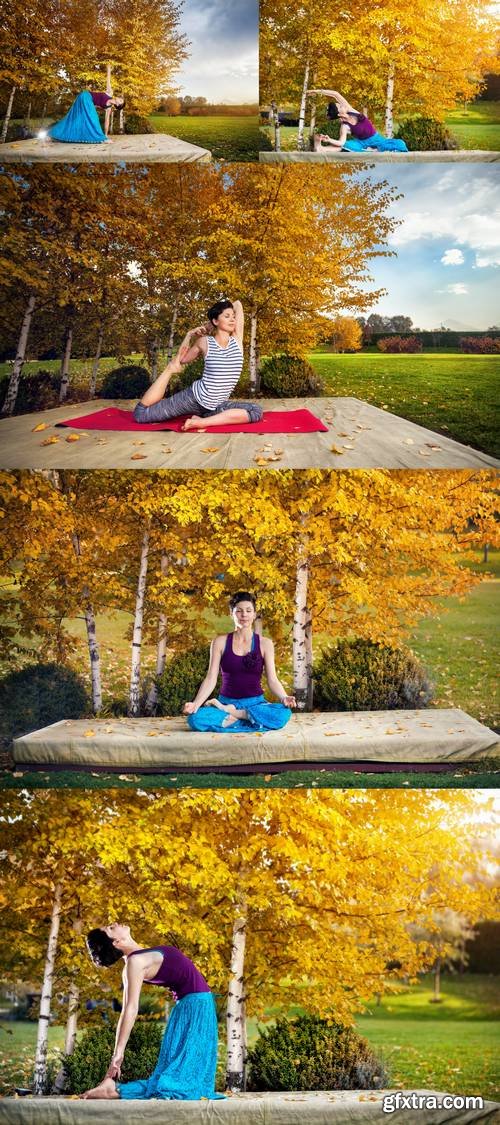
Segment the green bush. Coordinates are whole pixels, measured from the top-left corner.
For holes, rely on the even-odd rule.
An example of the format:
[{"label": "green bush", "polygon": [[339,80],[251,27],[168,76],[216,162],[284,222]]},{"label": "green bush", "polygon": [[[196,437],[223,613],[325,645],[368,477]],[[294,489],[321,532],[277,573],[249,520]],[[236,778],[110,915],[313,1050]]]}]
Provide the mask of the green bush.
[{"label": "green bush", "polygon": [[164,671],[158,682],[158,707],[157,714],[167,716],[179,715],[185,702],[193,700],[208,670],[210,653],[210,646],[204,644],[175,656],[168,662]]},{"label": "green bush", "polygon": [[443,123],[437,120],[423,116],[409,119],[396,131],[395,136],[404,140],[410,151],[432,151],[458,149],[458,143],[451,133]]},{"label": "green bush", "polygon": [[303,397],[320,396],[324,389],[323,384],[308,361],[301,356],[279,353],[265,359],[261,365],[260,374],[260,389],[262,393],[275,397]]},{"label": "green bush", "polygon": [[[60,376],[48,370],[41,369],[36,372],[22,375],[19,382],[14,414],[20,414],[38,410],[48,409],[58,404],[59,398]],[[2,404],[3,404],[8,385],[8,376],[3,384],[2,380]]]},{"label": "green bush", "polygon": [[[77,1042],[73,1054],[64,1058],[64,1069],[67,1081],[66,1093],[79,1094],[95,1086],[102,1080],[111,1060],[115,1039],[115,1029],[111,1024],[88,1028]],[[156,1067],[164,1029],[163,1021],[139,1021],[134,1024],[125,1052],[120,1082],[129,1082],[149,1077]]]},{"label": "green bush", "polygon": [[176,374],[170,379],[167,390],[167,395],[171,395],[192,385],[197,379],[201,378],[204,365],[204,359],[200,358],[194,362],[184,366],[181,372]]},{"label": "green bush", "polygon": [[83,682],[72,670],[54,663],[29,665],[20,670],[9,673],[0,680],[0,737],[8,743],[16,736],[22,735],[59,720],[84,717],[89,711],[89,702]]},{"label": "green bush", "polygon": [[322,710],[347,711],[378,710],[403,708],[416,709],[428,706],[432,699],[433,689],[425,669],[410,650],[358,638],[353,640],[344,639],[325,649],[314,668],[314,706]]},{"label": "green bush", "polygon": [[124,365],[113,369],[105,375],[100,392],[100,397],[107,398],[140,398],[150,385],[150,376],[146,368],[138,365]]},{"label": "green bush", "polygon": [[139,114],[131,113],[126,113],[125,116],[124,133],[130,135],[156,134],[156,130],[148,118]]},{"label": "green bush", "polygon": [[387,1081],[387,1074],[368,1044],[355,1030],[336,1022],[330,1023],[316,1016],[303,1015],[293,1020],[281,1019],[270,1029],[262,1030],[253,1048],[249,1049],[249,1089],[276,1091],[371,1089],[383,1088]]}]

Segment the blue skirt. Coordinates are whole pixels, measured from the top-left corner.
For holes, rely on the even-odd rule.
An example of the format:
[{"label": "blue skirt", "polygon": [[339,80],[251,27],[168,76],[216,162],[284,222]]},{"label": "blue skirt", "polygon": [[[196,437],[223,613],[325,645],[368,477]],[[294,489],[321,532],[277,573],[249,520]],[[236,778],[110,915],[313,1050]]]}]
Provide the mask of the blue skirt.
[{"label": "blue skirt", "polygon": [[116,1084],[119,1095],[122,1100],[147,1099],[184,1100],[217,1099],[225,1097],[214,1090],[217,1059],[218,1033],[215,1005],[212,993],[192,993],[177,1001],[167,1023],[156,1068],[149,1079]]},{"label": "blue skirt", "polygon": [[241,699],[229,698],[221,695],[217,698],[223,705],[232,704],[239,709],[245,709],[249,718],[245,720],[239,719],[227,726],[223,725],[228,713],[211,706],[200,707],[196,713],[187,716],[188,725],[193,731],[227,733],[258,732],[281,729],[289,720],[291,716],[291,710],[282,704],[268,702],[263,695]]},{"label": "blue skirt", "polygon": [[66,115],[48,130],[49,136],[54,140],[66,143],[102,143],[106,141],[106,137],[101,127],[98,115],[89,91],[83,91],[76,98]]},{"label": "blue skirt", "polygon": [[347,140],[343,146],[343,150],[360,152],[372,149],[383,152],[390,152],[395,151],[404,152],[408,151],[406,144],[402,139],[396,138],[387,138],[377,132],[374,135],[366,140],[359,140],[353,137]]}]

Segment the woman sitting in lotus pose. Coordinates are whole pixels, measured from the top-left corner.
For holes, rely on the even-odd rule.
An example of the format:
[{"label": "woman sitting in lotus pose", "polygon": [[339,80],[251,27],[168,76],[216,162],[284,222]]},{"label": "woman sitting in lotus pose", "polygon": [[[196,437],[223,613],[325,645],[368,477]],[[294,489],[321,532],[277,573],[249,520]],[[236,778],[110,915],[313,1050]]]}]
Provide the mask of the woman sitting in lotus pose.
[{"label": "woman sitting in lotus pose", "polygon": [[[274,660],[274,647],[272,641],[253,631],[257,614],[255,596],[246,592],[238,592],[230,599],[230,608],[234,623],[234,631],[227,635],[216,637],[212,643],[209,668],[194,700],[185,704],[183,710],[191,729],[195,731],[234,732],[276,730],[285,726],[291,715],[290,709],[296,706],[295,698],[287,693],[277,677]],[[280,699],[278,703],[267,702],[262,692],[261,679],[264,668],[270,690]],[[222,689],[218,698],[208,698],[216,687],[219,669],[222,673]]]},{"label": "woman sitting in lotus pose", "polygon": [[321,94],[333,98],[328,107],[328,117],[332,120],[338,119],[341,123],[339,139],[335,140],[324,134],[316,134],[314,140],[314,151],[321,151],[323,145],[346,151],[364,151],[368,149],[374,149],[378,151],[396,151],[403,152],[408,151],[405,141],[395,138],[387,138],[378,132],[373,124],[366,115],[355,110],[339,92],[321,89],[309,90],[309,95]]},{"label": "woman sitting in lotus pose", "polygon": [[[128,926],[116,922],[91,930],[87,937],[87,947],[94,964],[107,968],[123,958],[125,962],[123,973],[123,1005],[116,1031],[115,1047],[110,1065],[101,1083],[83,1095],[83,1099],[137,1099],[196,1100],[223,1097],[214,1091],[218,1041],[216,1011],[213,996],[207,982],[190,959],[174,946],[141,947],[132,937]],[[120,1076],[125,1049],[138,1013],[140,994],[144,983],[167,988],[175,994],[176,1002],[164,1033],[157,1065],[150,1078],[124,1083],[117,1082]]]},{"label": "woman sitting in lotus pose", "polygon": [[[244,317],[242,303],[238,301],[220,300],[208,310],[208,323],[189,331],[183,341],[176,356],[148,389],[133,411],[136,423],[156,423],[181,416],[188,415],[183,430],[205,429],[214,425],[260,422],[264,411],[256,402],[230,402],[229,397],[237,383],[243,367],[243,347]],[[164,393],[173,374],[181,372],[183,367],[201,357],[205,358],[203,373],[191,386],[168,397]]]},{"label": "woman sitting in lotus pose", "polygon": [[96,107],[107,109],[112,108],[123,109],[126,100],[121,96],[115,97],[103,92],[92,92],[86,90],[78,95],[66,115],[48,130],[48,135],[52,140],[67,143],[101,143],[106,142],[107,138],[101,127]]}]

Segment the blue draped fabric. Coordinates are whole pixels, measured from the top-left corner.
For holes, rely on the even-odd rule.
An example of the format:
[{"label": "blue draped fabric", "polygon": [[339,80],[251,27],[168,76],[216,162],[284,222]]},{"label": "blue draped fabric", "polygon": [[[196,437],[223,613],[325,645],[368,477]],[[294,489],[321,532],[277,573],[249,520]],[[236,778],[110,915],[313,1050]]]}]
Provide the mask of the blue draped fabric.
[{"label": "blue draped fabric", "polygon": [[215,1005],[212,993],[190,993],[177,1001],[168,1020],[155,1070],[149,1079],[116,1084],[120,1098],[124,1100],[142,1099],[193,1100],[223,1098],[214,1088],[217,1059],[218,1033]]},{"label": "blue draped fabric", "polygon": [[66,115],[48,130],[48,134],[53,140],[66,143],[102,143],[106,141],[106,137],[101,127],[98,115],[89,91],[83,91],[76,98]]},{"label": "blue draped fabric", "polygon": [[355,151],[360,152],[372,149],[383,152],[390,152],[394,151],[405,152],[409,151],[406,144],[402,139],[396,138],[387,138],[378,133],[376,133],[366,140],[362,140],[352,137],[344,143],[343,149],[349,151]]},{"label": "blue draped fabric", "polygon": [[212,706],[201,706],[196,713],[187,716],[188,725],[194,731],[227,733],[274,730],[283,728],[291,717],[291,710],[282,704],[268,702],[263,695],[240,699],[230,698],[220,695],[217,700],[224,704],[233,704],[238,709],[246,709],[248,720],[239,719],[227,726],[223,725],[228,716],[226,712]]}]

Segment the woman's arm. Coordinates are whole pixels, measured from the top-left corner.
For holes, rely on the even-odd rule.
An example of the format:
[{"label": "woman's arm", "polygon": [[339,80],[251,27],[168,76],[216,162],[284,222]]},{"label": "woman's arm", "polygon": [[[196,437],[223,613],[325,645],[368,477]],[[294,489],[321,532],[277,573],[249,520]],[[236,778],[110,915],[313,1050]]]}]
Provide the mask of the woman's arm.
[{"label": "woman's arm", "polygon": [[225,637],[216,637],[212,643],[210,653],[210,661],[208,671],[196,695],[194,701],[185,703],[183,709],[183,714],[194,714],[199,708],[212,694],[216,686],[225,643]]},{"label": "woman's arm", "polygon": [[351,132],[348,124],[342,123],[339,134],[338,142],[342,148],[343,147]]},{"label": "woman's arm", "polygon": [[309,95],[320,94],[329,97],[336,102],[341,112],[350,112],[357,113],[358,111],[354,109],[346,99],[340,92],[334,90],[320,89],[308,90]]},{"label": "woman's arm", "polygon": [[276,673],[274,653],[274,644],[268,637],[260,641],[263,654],[267,681],[270,689],[284,705],[291,707],[296,707],[296,702],[295,697],[288,694],[278,678]]},{"label": "woman's arm", "polygon": [[134,957],[127,961],[123,975],[123,1006],[116,1029],[115,1046],[111,1062],[105,1077],[114,1079],[119,1078],[125,1049],[138,1013],[140,994],[144,977],[144,969],[139,963],[138,958]]},{"label": "woman's arm", "polygon": [[207,347],[206,338],[210,330],[210,326],[206,324],[188,331],[178,350],[176,357],[176,361],[182,366],[186,365],[194,361],[201,355],[206,354]]},{"label": "woman's arm", "polygon": [[236,319],[236,326],[234,334],[243,348],[244,326],[244,313],[242,304],[240,300],[233,301],[233,307]]}]

